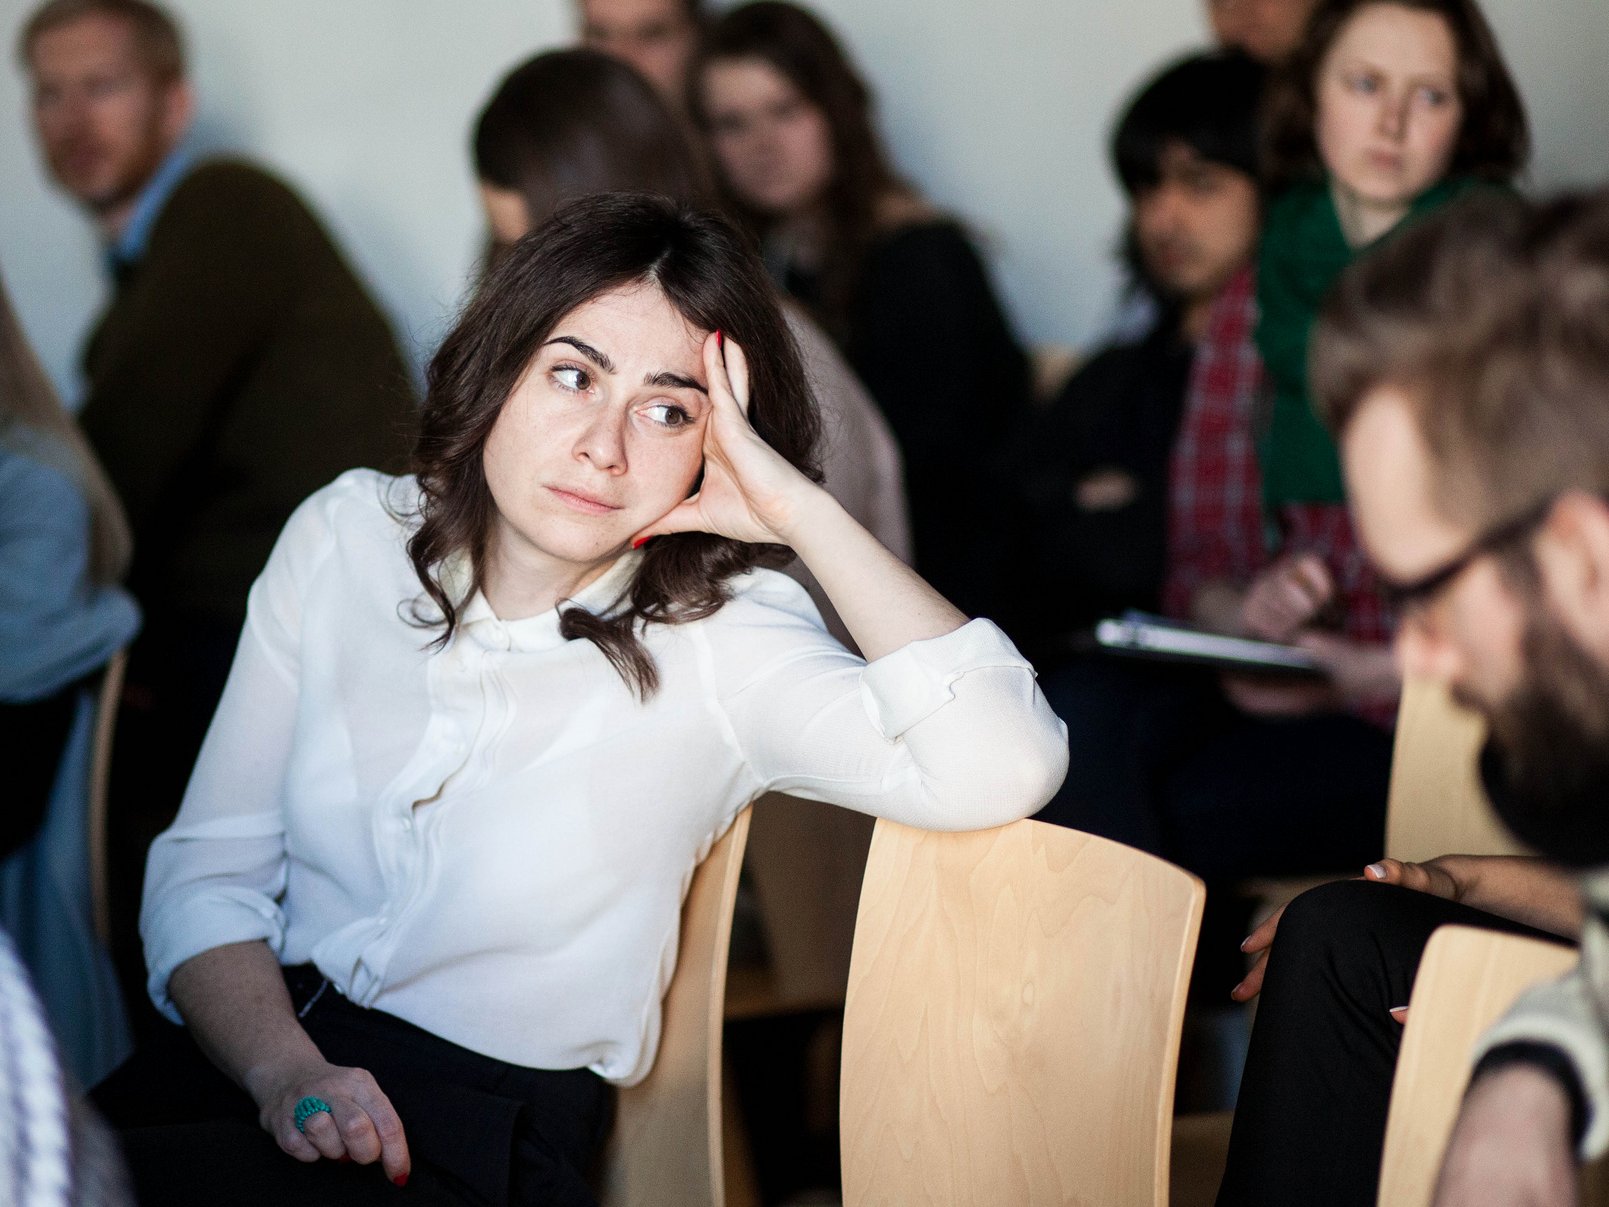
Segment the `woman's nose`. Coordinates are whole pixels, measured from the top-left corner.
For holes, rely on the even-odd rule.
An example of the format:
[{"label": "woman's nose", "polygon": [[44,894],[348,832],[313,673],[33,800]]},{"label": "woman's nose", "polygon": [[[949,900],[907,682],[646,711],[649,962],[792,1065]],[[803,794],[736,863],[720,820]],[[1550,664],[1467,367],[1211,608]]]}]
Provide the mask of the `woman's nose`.
[{"label": "woman's nose", "polygon": [[1406,127],[1406,98],[1393,95],[1388,92],[1381,96],[1378,117],[1378,127],[1381,133],[1393,139],[1400,138]]},{"label": "woman's nose", "polygon": [[588,462],[593,468],[610,473],[622,473],[626,467],[624,416],[607,411],[601,410],[579,434],[574,449],[575,458]]}]

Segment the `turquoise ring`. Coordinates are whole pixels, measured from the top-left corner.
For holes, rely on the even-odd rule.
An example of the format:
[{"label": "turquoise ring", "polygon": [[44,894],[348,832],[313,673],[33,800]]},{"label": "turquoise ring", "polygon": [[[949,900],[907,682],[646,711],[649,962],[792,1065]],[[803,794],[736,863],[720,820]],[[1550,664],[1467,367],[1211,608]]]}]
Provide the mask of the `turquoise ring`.
[{"label": "turquoise ring", "polygon": [[295,1105],[293,1113],[295,1125],[299,1133],[305,1133],[305,1125],[308,1119],[319,1112],[330,1113],[331,1109],[328,1103],[316,1096],[304,1096]]}]

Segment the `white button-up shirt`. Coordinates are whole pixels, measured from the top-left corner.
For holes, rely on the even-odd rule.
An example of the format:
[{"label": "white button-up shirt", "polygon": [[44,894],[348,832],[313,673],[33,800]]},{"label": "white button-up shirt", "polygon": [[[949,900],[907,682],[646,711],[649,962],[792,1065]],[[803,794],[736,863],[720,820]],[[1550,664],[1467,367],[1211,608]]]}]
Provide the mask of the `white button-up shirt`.
[{"label": "white button-up shirt", "polygon": [[[556,612],[505,622],[477,594],[445,649],[408,618],[422,591],[404,551],[415,482],[354,470],[306,501],[291,518],[251,596],[239,652],[175,824],[152,845],[141,918],[154,1001],[177,1020],[166,986],[177,965],[214,946],[263,938],[286,964],[310,961],[351,1001],[390,1012],[466,1048],[527,1067],[588,1068],[627,1085],[646,1074],[658,1043],[661,998],[675,963],[680,903],[695,865],[748,801],[775,789],[934,829],[999,825],[1036,811],[1059,786],[1066,764],[1065,731],[1037,689],[1032,670],[995,626],[982,620],[866,664],[831,639],[801,587],[779,572],[755,571],[733,582],[733,600],[700,622],[649,626],[644,640],[661,674],[659,692],[640,702],[591,642],[561,637]],[[605,611],[627,585],[641,555],[628,554],[573,601]]]}]

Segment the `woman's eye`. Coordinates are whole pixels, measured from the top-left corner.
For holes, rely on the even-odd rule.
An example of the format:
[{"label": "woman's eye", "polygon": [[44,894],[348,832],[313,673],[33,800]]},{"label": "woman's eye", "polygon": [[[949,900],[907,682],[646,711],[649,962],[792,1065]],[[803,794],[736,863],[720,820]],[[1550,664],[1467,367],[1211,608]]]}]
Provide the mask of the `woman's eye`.
[{"label": "woman's eye", "polygon": [[562,388],[574,392],[583,392],[591,385],[591,379],[586,370],[573,366],[558,366],[552,372],[553,377]]},{"label": "woman's eye", "polygon": [[669,403],[658,403],[645,408],[644,413],[651,421],[664,427],[673,429],[685,427],[692,422],[692,417],[686,410],[677,405]]},{"label": "woman's eye", "polygon": [[1353,91],[1362,94],[1371,94],[1378,90],[1378,82],[1374,77],[1366,75],[1355,75],[1347,79],[1347,86]]},{"label": "woman's eye", "polygon": [[1439,107],[1447,103],[1451,98],[1449,93],[1445,90],[1438,88],[1426,86],[1419,89],[1419,97],[1426,104],[1432,107]]}]

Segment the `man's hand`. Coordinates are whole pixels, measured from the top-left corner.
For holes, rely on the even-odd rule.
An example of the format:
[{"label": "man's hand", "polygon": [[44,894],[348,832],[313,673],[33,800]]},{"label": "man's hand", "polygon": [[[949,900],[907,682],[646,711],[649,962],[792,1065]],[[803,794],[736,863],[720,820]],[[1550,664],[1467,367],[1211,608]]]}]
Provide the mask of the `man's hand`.
[{"label": "man's hand", "polygon": [[1480,1076],[1469,1090],[1445,1155],[1433,1207],[1574,1207],[1578,1202],[1577,1170],[1570,1143],[1570,1105],[1565,1091],[1549,1073],[1527,1065],[1513,1064]]}]

